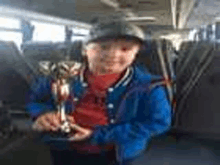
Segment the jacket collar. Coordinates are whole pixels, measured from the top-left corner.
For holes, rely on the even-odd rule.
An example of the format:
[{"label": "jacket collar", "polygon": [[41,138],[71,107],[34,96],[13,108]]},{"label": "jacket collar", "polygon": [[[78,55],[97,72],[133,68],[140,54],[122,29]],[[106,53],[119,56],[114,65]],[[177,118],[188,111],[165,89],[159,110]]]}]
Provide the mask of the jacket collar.
[{"label": "jacket collar", "polygon": [[[120,85],[125,86],[131,81],[134,73],[134,69],[131,65],[130,67],[128,67],[126,71],[124,76],[119,80],[118,81],[112,88],[116,88],[120,86]],[[85,74],[86,66],[83,66],[81,71],[80,74],[80,82],[83,84],[87,84],[85,77]]]}]

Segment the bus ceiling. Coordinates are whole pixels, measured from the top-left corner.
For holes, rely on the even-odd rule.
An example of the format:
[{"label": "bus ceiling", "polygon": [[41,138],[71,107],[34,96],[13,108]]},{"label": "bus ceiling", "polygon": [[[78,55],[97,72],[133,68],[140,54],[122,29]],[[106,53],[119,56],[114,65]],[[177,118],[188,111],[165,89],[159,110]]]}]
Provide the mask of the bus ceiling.
[{"label": "bus ceiling", "polygon": [[157,36],[177,33],[179,34],[184,33],[190,29],[196,28],[202,25],[208,25],[220,20],[220,15],[219,11],[220,5],[220,1],[216,0],[89,0],[45,0],[0,0],[0,14],[3,15],[13,17],[17,17],[29,20],[35,20],[60,24],[88,29],[91,28],[91,23],[94,18],[108,15],[123,16],[126,20],[139,26]]}]

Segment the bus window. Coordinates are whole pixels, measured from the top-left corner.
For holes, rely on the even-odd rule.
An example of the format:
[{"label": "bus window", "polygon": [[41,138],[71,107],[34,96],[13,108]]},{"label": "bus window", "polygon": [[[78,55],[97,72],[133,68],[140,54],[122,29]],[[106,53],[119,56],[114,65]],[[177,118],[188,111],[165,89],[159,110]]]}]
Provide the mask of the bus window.
[{"label": "bus window", "polygon": [[0,17],[0,27],[4,28],[8,28],[19,29],[20,27],[20,21],[17,19],[10,18],[6,17]]},{"label": "bus window", "polygon": [[64,42],[65,40],[65,26],[59,25],[48,23],[44,23],[35,21],[31,21],[31,24],[35,26],[33,37],[33,41],[44,41],[60,42]]},{"label": "bus window", "polygon": [[189,40],[193,41],[195,38],[195,34],[199,31],[196,29],[194,29],[190,31],[189,36]]},{"label": "bus window", "polygon": [[72,36],[71,41],[82,40],[85,38],[83,37],[89,34],[89,30],[76,28],[72,28],[73,35]]},{"label": "bus window", "polygon": [[85,38],[82,36],[72,36],[71,41],[83,40]]},{"label": "bus window", "polygon": [[15,19],[6,17],[0,17],[0,40],[7,41],[14,41],[18,48],[20,48],[20,46],[22,43],[22,33],[18,31],[15,31],[21,28],[20,27],[20,21],[19,19]]},{"label": "bus window", "polygon": [[76,28],[74,28],[72,29],[74,34],[84,35],[88,35],[89,34],[89,30]]},{"label": "bus window", "polygon": [[1,31],[0,32],[0,40],[7,41],[13,41],[16,45],[19,49],[22,43],[22,33],[15,32]]}]

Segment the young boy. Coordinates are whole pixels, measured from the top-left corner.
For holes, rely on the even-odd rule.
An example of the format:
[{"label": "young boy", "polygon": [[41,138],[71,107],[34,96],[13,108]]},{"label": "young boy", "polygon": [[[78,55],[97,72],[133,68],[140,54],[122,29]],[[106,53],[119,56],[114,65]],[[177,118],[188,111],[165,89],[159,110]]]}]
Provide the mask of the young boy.
[{"label": "young boy", "polygon": [[[137,54],[141,47],[144,40],[144,34],[142,30],[135,26],[123,21],[117,21],[108,23],[99,23],[92,28],[89,35],[85,41],[83,53],[86,59],[86,63],[81,72],[70,84],[70,88],[71,96],[66,104],[67,117],[77,132],[74,137],[72,142],[63,142],[50,141],[51,145],[56,146],[51,148],[51,157],[54,165],[85,164],[91,163],[98,164],[129,164],[146,149],[148,143],[151,137],[167,131],[171,124],[171,109],[164,90],[162,87],[150,88],[152,77],[149,73],[143,73],[133,63]],[[40,131],[56,131],[60,123],[60,115],[56,113],[51,92],[51,85],[48,79],[43,78],[34,84],[29,96],[27,108],[32,116],[36,118],[34,129]],[[55,150],[60,147],[61,146],[62,150]]]}]

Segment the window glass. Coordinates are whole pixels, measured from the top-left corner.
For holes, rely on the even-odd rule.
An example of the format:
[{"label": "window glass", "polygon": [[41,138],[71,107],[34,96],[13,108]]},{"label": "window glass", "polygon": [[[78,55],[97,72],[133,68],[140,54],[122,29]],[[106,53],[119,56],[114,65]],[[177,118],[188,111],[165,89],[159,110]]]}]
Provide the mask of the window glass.
[{"label": "window glass", "polygon": [[0,31],[0,40],[7,41],[14,41],[18,48],[19,50],[22,43],[22,33],[16,32],[10,32],[4,31]]},{"label": "window glass", "polygon": [[[22,33],[18,32],[8,31],[1,30],[0,33],[0,40],[5,41],[12,41],[16,44],[19,49],[20,49],[20,47],[22,43]],[[20,20],[18,19],[6,17],[0,17],[0,26],[1,28],[16,29],[20,29]]]},{"label": "window glass", "polygon": [[71,41],[79,40],[83,40],[85,38],[82,36],[72,36]]},{"label": "window glass", "polygon": [[0,27],[7,28],[21,29],[20,28],[20,21],[21,20],[12,18],[4,17],[0,17]]},{"label": "window glass", "polygon": [[197,29],[194,29],[190,31],[189,34],[189,40],[194,40],[195,34],[197,33]]},{"label": "window glass", "polygon": [[45,41],[60,42],[64,42],[65,40],[65,26],[59,25],[48,23],[43,23],[35,21],[32,21],[31,24],[35,26],[35,28],[33,36],[33,41]]},{"label": "window glass", "polygon": [[72,28],[73,33],[75,34],[84,35],[88,35],[89,34],[89,30],[77,28]]}]

